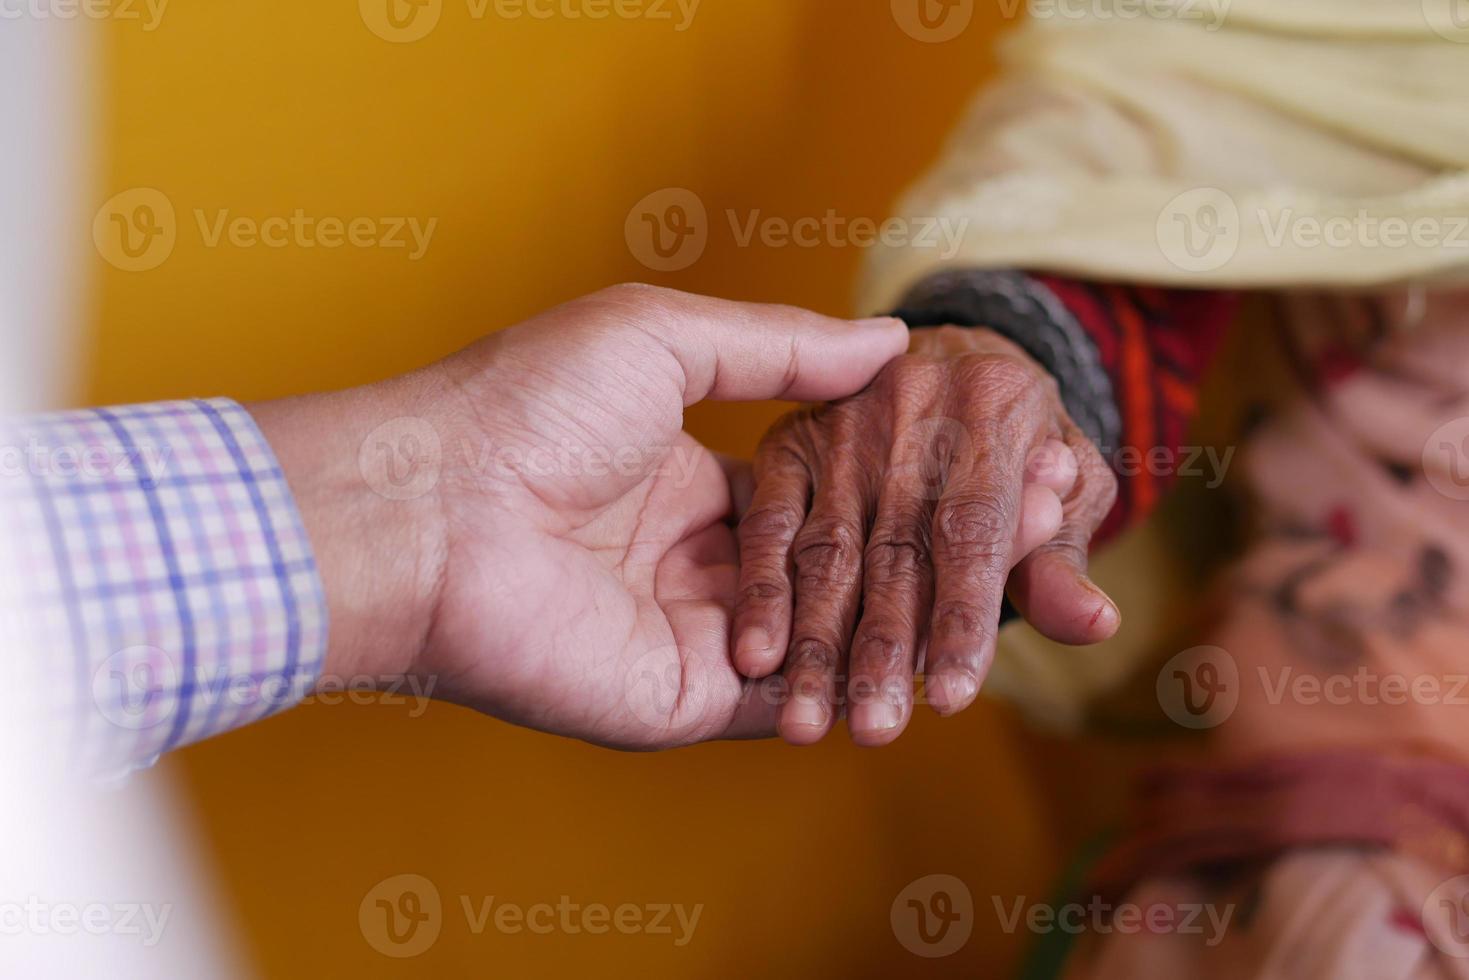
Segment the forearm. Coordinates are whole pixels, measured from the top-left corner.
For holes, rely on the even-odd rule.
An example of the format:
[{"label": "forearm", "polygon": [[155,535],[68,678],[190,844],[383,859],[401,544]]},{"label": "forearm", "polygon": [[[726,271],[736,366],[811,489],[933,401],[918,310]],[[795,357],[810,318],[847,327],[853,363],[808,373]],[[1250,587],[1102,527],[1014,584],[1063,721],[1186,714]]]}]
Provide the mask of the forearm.
[{"label": "forearm", "polygon": [[446,444],[419,406],[423,380],[411,376],[356,389],[253,404],[247,407],[277,456],[315,553],[332,623],[322,678],[330,684],[378,682],[408,673],[425,643],[445,559],[446,544],[437,490]]}]

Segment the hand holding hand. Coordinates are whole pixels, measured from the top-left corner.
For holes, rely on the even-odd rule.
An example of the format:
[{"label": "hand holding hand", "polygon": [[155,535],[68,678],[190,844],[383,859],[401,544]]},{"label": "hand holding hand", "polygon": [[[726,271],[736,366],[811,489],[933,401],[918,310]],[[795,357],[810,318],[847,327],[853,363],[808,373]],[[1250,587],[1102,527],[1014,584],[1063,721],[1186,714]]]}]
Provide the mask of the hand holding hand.
[{"label": "hand holding hand", "polygon": [[[283,463],[317,550],[334,618],[328,671],[337,674],[418,674],[436,680],[435,694],[520,724],[624,748],[653,749],[714,738],[773,734],[778,697],[751,692],[730,661],[730,619],[738,577],[730,481],[719,460],[682,431],[683,409],[703,399],[831,399],[861,389],[907,342],[902,324],[886,319],[856,325],[795,309],[725,302],[643,286],[623,286],[569,303],[413,375],[358,390],[253,407]],[[394,491],[393,473],[422,490],[410,499]]]}]

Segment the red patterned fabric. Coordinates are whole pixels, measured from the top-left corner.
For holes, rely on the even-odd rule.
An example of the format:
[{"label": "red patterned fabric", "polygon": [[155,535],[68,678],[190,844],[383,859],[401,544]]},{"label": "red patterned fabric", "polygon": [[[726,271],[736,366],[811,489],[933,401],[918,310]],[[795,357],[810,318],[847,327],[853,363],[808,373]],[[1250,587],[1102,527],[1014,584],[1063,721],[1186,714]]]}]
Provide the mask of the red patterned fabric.
[{"label": "red patterned fabric", "polygon": [[[1144,459],[1156,446],[1177,453],[1184,444],[1197,406],[1199,385],[1238,306],[1238,293],[1178,290],[1082,282],[1048,275],[1034,276],[1063,302],[1093,340],[1114,388],[1123,425],[1122,445],[1100,448],[1114,462],[1124,450],[1131,459]],[[1173,478],[1152,475],[1146,467],[1116,466],[1120,483],[1117,503],[1092,542],[1099,545],[1150,513]]]}]

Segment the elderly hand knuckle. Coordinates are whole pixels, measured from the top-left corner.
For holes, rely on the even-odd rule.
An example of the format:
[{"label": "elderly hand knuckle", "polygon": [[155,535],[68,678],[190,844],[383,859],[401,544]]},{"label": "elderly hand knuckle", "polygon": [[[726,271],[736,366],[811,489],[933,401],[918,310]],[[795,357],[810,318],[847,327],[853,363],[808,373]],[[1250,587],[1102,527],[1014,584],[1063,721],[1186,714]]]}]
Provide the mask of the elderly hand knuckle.
[{"label": "elderly hand knuckle", "polygon": [[940,635],[981,636],[986,632],[988,625],[985,617],[973,603],[953,600],[938,604],[934,610],[933,623],[933,631]]},{"label": "elderly hand knuckle", "polygon": [[935,521],[937,543],[947,549],[962,548],[992,548],[1009,537],[1013,521],[1009,507],[999,500],[991,497],[976,496],[970,498],[943,502],[939,506]]},{"label": "elderly hand knuckle", "polygon": [[885,626],[864,627],[853,649],[854,670],[858,668],[879,675],[885,674],[908,663],[907,645]]},{"label": "elderly hand knuckle", "polygon": [[930,553],[927,543],[920,534],[913,533],[882,537],[869,543],[864,559],[865,578],[871,587],[898,586],[916,586],[930,560]]},{"label": "elderly hand knuckle", "polygon": [[743,604],[766,604],[785,598],[789,591],[789,583],[765,577],[759,577],[742,585],[739,592],[739,598]]},{"label": "elderly hand knuckle", "polygon": [[754,506],[741,520],[739,530],[740,539],[743,544],[757,546],[778,546],[793,539],[802,526],[804,515],[791,507],[767,504]]},{"label": "elderly hand knuckle", "polygon": [[802,638],[796,640],[791,646],[790,665],[791,669],[805,671],[814,670],[823,672],[834,671],[838,665],[839,656],[835,646],[822,640],[813,638]]}]

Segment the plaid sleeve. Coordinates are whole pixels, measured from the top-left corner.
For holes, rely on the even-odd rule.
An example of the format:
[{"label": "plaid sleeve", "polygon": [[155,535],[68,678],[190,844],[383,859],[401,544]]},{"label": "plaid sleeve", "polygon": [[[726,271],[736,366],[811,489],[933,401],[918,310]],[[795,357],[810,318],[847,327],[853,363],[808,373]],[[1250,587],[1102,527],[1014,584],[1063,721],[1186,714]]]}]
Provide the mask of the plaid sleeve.
[{"label": "plaid sleeve", "polygon": [[278,462],[249,414],[234,401],[193,401],[29,416],[0,423],[0,492],[19,572],[16,607],[29,648],[37,652],[42,704],[70,763],[94,775],[118,775],[153,764],[161,753],[263,718],[302,699],[316,680],[326,650],[327,606],[308,539]]}]

